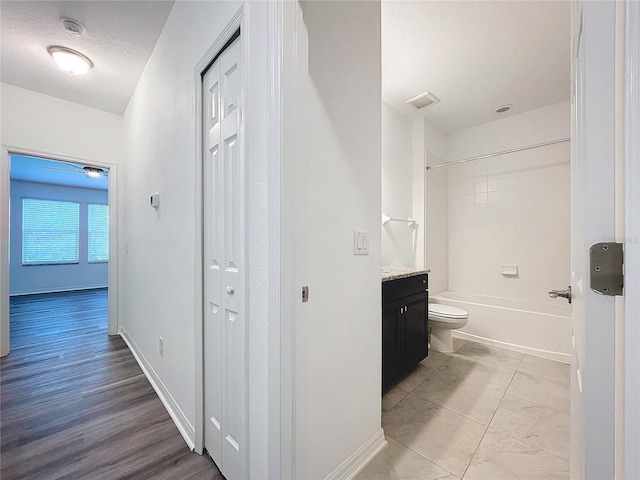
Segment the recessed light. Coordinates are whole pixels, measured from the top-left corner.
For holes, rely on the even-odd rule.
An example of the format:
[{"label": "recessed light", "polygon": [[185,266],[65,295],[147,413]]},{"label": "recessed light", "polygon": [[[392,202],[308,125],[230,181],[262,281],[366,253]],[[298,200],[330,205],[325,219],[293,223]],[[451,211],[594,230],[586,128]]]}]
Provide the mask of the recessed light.
[{"label": "recessed light", "polygon": [[65,47],[57,46],[51,46],[46,49],[59,67],[67,73],[76,74],[86,74],[93,66],[92,61],[84,55],[74,50]]},{"label": "recessed light", "polygon": [[514,105],[508,104],[495,108],[495,113],[504,113],[512,109]]}]

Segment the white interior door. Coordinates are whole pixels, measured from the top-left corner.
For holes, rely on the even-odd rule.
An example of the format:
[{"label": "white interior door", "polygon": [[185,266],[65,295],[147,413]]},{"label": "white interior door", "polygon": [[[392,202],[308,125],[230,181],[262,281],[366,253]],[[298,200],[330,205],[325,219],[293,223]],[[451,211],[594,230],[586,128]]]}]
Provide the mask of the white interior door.
[{"label": "white interior door", "polygon": [[237,38],[216,60],[203,77],[203,128],[204,216],[203,220],[204,250],[203,254],[204,318],[204,382],[205,448],[228,480],[243,479],[243,462],[245,443],[245,334],[244,241],[244,202],[243,161],[240,138],[240,38]]},{"label": "white interior door", "polygon": [[597,242],[611,242],[615,240],[615,2],[574,2],[572,65],[573,74],[572,123],[572,243],[571,247],[573,303],[572,320],[574,343],[572,358],[571,415],[571,478],[583,480],[614,479],[615,399],[615,298],[596,294],[590,287],[589,247]]}]

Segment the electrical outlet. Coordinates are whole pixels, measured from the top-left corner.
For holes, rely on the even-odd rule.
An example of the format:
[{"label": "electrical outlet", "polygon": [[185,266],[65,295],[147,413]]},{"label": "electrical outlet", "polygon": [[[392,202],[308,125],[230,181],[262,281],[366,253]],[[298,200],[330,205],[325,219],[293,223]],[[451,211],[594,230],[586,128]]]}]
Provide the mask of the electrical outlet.
[{"label": "electrical outlet", "polygon": [[159,352],[162,357],[163,355],[163,337],[159,337]]}]

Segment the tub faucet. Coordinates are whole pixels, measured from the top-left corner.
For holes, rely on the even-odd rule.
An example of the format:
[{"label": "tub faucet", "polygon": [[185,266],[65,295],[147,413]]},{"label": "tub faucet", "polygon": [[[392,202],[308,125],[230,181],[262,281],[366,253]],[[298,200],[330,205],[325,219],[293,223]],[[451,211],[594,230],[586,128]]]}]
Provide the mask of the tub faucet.
[{"label": "tub faucet", "polygon": [[571,305],[571,285],[570,287],[569,285],[567,290],[552,290],[548,292],[549,296],[550,297],[555,299],[555,298],[559,297],[566,298]]}]

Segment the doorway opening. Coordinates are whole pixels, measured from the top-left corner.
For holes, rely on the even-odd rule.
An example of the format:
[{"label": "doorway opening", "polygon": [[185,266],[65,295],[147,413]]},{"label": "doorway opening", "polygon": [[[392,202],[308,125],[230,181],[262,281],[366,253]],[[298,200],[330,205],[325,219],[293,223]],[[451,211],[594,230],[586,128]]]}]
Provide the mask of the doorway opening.
[{"label": "doorway opening", "polygon": [[117,262],[116,199],[110,190],[115,172],[114,166],[92,164],[76,159],[59,159],[8,151],[9,169],[9,188],[6,196],[8,207],[7,218],[8,242],[7,253],[2,260],[7,282],[3,300],[9,308],[2,309],[3,356],[13,349],[65,337],[65,333],[92,328],[106,336],[117,332],[115,274]]}]

